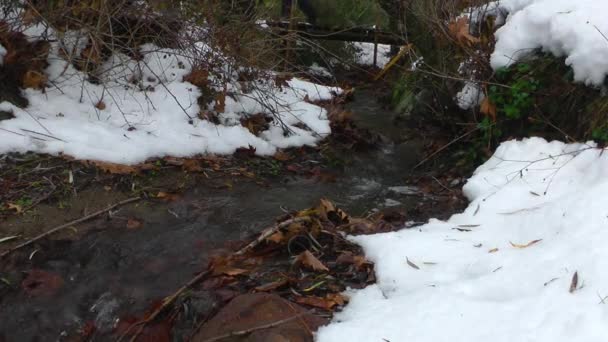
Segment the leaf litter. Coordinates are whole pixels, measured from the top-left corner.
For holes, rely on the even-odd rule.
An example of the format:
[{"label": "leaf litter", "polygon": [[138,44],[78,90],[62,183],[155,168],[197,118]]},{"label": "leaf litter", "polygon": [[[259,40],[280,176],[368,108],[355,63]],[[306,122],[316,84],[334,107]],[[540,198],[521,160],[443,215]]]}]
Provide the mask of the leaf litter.
[{"label": "leaf litter", "polygon": [[[210,259],[205,270],[199,274],[196,282],[191,282],[175,294],[166,298],[161,305],[149,310],[154,313],[172,310],[169,316],[178,314],[182,307],[175,303],[178,293],[183,297],[189,296],[183,289],[190,287],[194,290],[211,291],[219,301],[219,308],[238,295],[260,292],[276,294],[293,303],[302,305],[317,314],[325,316],[339,310],[348,302],[348,298],[342,293],[348,289],[359,289],[375,283],[374,264],[366,259],[361,248],[348,240],[344,236],[351,233],[366,234],[387,230],[400,224],[394,215],[380,214],[363,219],[353,218],[326,199],[322,199],[318,206],[306,210],[290,212],[277,219],[274,225],[238,245],[234,250],[221,249]],[[144,319],[134,322],[146,322],[151,315],[149,312]],[[408,259],[408,263],[414,268],[418,267]],[[127,331],[126,335],[133,335],[133,331]]]}]

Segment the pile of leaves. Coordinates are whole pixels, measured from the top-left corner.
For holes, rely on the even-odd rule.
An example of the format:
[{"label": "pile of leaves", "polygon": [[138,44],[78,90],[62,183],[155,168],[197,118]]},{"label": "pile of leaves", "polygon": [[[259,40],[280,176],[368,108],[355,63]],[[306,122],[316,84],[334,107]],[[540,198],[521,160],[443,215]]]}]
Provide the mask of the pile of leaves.
[{"label": "pile of leaves", "polygon": [[322,199],[317,207],[287,214],[277,220],[275,225],[264,230],[258,237],[235,252],[216,256],[209,263],[210,276],[202,283],[202,287],[209,290],[221,290],[228,298],[238,294],[252,292],[273,292],[296,303],[301,304],[327,312],[332,312],[345,304],[348,299],[341,294],[348,288],[361,288],[375,282],[373,264],[366,260],[360,247],[349,241],[346,236],[353,233],[369,233],[381,230],[393,230],[397,226],[397,222],[388,223],[381,219],[356,219],[351,217],[328,200]]}]

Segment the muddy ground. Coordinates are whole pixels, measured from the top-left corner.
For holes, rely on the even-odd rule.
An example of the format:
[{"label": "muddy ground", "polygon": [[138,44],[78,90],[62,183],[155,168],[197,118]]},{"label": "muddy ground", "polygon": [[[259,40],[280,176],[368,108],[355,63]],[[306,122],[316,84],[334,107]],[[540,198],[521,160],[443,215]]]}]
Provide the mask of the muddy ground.
[{"label": "muddy ground", "polygon": [[[133,172],[123,172],[112,166],[78,162],[55,157],[32,155],[3,156],[0,171],[2,210],[0,218],[0,254],[42,233],[129,198],[141,198],[134,202],[103,213],[10,253],[0,261],[0,341],[115,340],[132,324],[160,306],[159,302],[206,269],[218,250],[237,250],[286,214],[316,206],[325,197],[352,217],[397,217],[401,225],[414,226],[433,217],[446,218],[466,205],[459,189],[470,168],[450,169],[459,154],[454,150],[413,169],[447,139],[438,131],[423,131],[407,123],[396,124],[394,115],[381,100],[382,89],[373,86],[357,89],[349,102],[340,105],[340,111],[350,112],[353,123],[342,127],[335,136],[317,148],[290,150],[272,158],[259,158],[244,150],[229,158],[202,157],[193,161],[162,159]],[[175,341],[188,340],[208,320],[241,291],[249,292],[253,285],[226,288],[201,282],[193,285],[158,322],[151,322],[138,340]],[[326,322],[343,304],[324,310],[301,302],[296,308]],[[277,293],[279,297],[266,300],[281,307],[280,296],[291,300],[298,286],[292,284]],[[282,250],[278,255],[286,261],[280,266],[291,272],[295,252]],[[242,284],[254,276],[232,276]],[[357,255],[357,246],[342,246]],[[344,283],[323,293],[337,292]],[[198,341],[208,340],[199,331]],[[360,285],[365,286],[370,279],[361,279]],[[275,321],[286,318],[279,313]],[[219,333],[229,328],[215,328]],[[328,253],[322,253],[326,264]],[[365,272],[373,274],[373,267]]]}]

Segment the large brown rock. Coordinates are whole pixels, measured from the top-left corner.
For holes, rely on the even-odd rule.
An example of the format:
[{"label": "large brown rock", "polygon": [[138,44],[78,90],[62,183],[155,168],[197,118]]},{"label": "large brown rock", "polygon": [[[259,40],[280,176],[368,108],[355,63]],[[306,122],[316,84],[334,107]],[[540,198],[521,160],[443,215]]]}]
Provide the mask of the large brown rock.
[{"label": "large brown rock", "polygon": [[[200,329],[192,339],[193,342],[205,342],[219,336],[229,335],[235,332],[252,331],[244,335],[226,337],[219,341],[226,342],[306,342],[313,341],[312,332],[316,331],[320,326],[326,324],[327,320],[309,313],[302,307],[287,301],[276,295],[259,293],[238,296],[222,309],[217,315],[204,325]],[[289,319],[284,323],[264,329],[255,329],[255,328]]]}]

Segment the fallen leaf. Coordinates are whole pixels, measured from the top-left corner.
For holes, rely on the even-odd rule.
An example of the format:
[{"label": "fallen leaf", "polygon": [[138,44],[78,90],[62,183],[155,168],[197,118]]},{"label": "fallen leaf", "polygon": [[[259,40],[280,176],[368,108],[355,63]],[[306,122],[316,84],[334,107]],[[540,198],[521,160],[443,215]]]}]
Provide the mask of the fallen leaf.
[{"label": "fallen leaf", "polygon": [[276,160],[281,161],[287,161],[292,159],[292,157],[287,153],[283,151],[279,151],[275,153],[276,154],[272,157]]},{"label": "fallen leaf", "polygon": [[188,172],[200,172],[204,171],[204,168],[200,165],[200,161],[195,159],[187,159],[185,160],[184,160],[182,165],[182,169]]},{"label": "fallen leaf", "polygon": [[499,248],[494,248],[492,249],[491,249],[487,252],[490,253],[495,253],[499,251]]},{"label": "fallen leaf", "polygon": [[218,93],[215,99],[215,103],[214,110],[219,113],[223,113],[225,110],[226,97],[226,93],[224,92],[220,93]]},{"label": "fallen leaf", "polygon": [[250,272],[249,270],[233,267],[232,267],[228,265],[225,265],[214,268],[213,273],[215,275],[219,275],[223,274],[224,275],[233,276],[242,275]]},{"label": "fallen leaf", "polygon": [[133,166],[104,162],[91,160],[86,162],[85,164],[91,164],[96,167],[105,172],[112,174],[124,175],[137,173],[138,169]]},{"label": "fallen leaf", "polygon": [[527,248],[542,241],[542,239],[539,239],[531,241],[529,243],[521,245],[522,244],[515,244],[512,242],[510,242],[511,245],[516,248],[521,249]]},{"label": "fallen leaf", "polygon": [[0,243],[2,243],[10,241],[16,239],[20,237],[20,235],[17,235],[13,236],[9,236],[2,238],[0,238]]},{"label": "fallen leaf", "polygon": [[[336,298],[323,298],[314,296],[304,297],[296,296],[298,297],[294,297],[294,301],[299,304],[301,304],[315,307],[330,311],[334,307],[338,305],[343,305],[339,304]],[[343,303],[343,299],[339,299],[342,301]]]},{"label": "fallen leaf", "polygon": [[99,100],[95,106],[95,108],[99,109],[100,110],[105,110],[106,108],[106,104],[101,100]]},{"label": "fallen leaf", "polygon": [[288,284],[289,283],[288,279],[283,279],[276,281],[259,286],[253,289],[257,292],[267,292],[275,290]]},{"label": "fallen leaf", "polygon": [[313,255],[310,251],[306,250],[299,255],[298,256],[295,261],[296,264],[302,265],[312,270],[317,271],[327,272],[330,270],[326,266]]},{"label": "fallen leaf", "polygon": [[417,270],[421,270],[420,269],[417,265],[412,262],[406,257],[407,264],[411,267]]},{"label": "fallen leaf", "polygon": [[34,270],[29,271],[27,277],[22,281],[21,286],[26,293],[31,296],[51,296],[58,292],[64,286],[64,280],[57,274],[41,270],[34,269]]},{"label": "fallen leaf", "polygon": [[156,196],[156,198],[161,199],[167,202],[172,202],[177,200],[180,199],[180,195],[175,193],[164,192],[160,191]]},{"label": "fallen leaf", "polygon": [[139,220],[134,218],[131,218],[127,220],[126,228],[131,230],[134,229],[138,229],[142,227],[143,225],[142,221]]},{"label": "fallen leaf", "polygon": [[470,32],[469,19],[463,16],[456,20],[448,24],[448,28],[449,32],[462,47],[469,47],[480,42],[480,39],[471,35]]},{"label": "fallen leaf", "polygon": [[46,83],[47,79],[45,75],[40,72],[33,70],[28,70],[24,75],[22,81],[23,87],[26,88],[39,89],[43,89]]},{"label": "fallen leaf", "polygon": [[482,102],[480,106],[480,112],[491,119],[493,123],[494,122],[496,121],[497,113],[497,108],[495,104],[487,97],[482,101]]},{"label": "fallen leaf", "polygon": [[206,88],[208,84],[208,78],[209,74],[208,70],[203,69],[199,68],[194,68],[189,74],[184,77],[184,82],[188,82],[200,88]]},{"label": "fallen leaf", "polygon": [[267,238],[266,240],[272,242],[279,244],[280,244],[283,242],[285,242],[285,234],[284,234],[280,231],[276,233]]},{"label": "fallen leaf", "polygon": [[573,275],[570,286],[569,291],[571,293],[572,293],[577,290],[578,286],[578,272],[575,272]]},{"label": "fallen leaf", "polygon": [[344,224],[349,223],[349,215],[340,209],[335,206],[331,201],[325,198],[322,198],[318,207],[317,206],[317,211],[320,217],[333,223],[336,225],[340,225]]},{"label": "fallen leaf", "polygon": [[23,207],[17,204],[12,203],[8,203],[7,206],[9,210],[14,210],[17,212],[15,213],[21,214],[23,211]]}]

